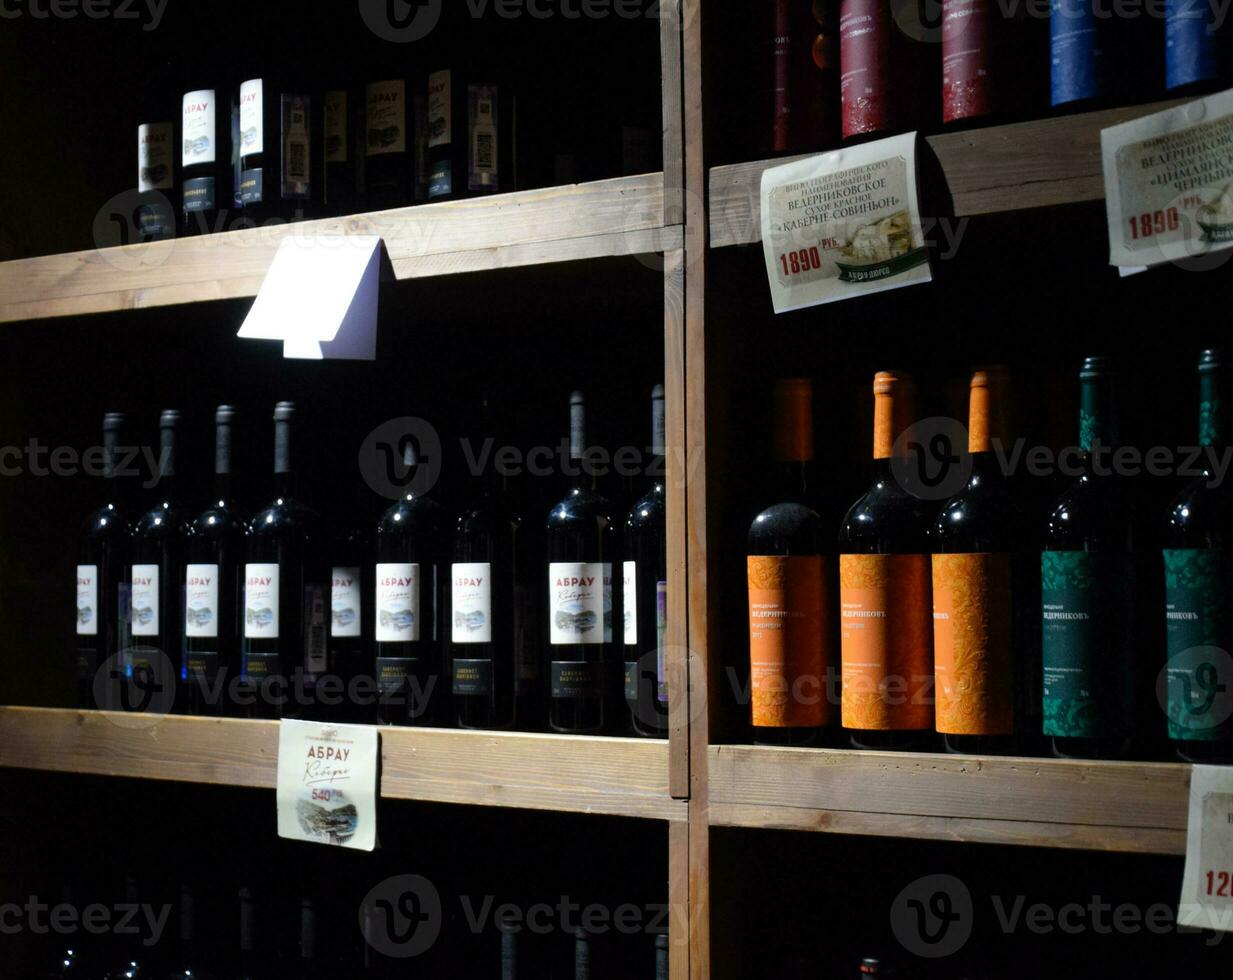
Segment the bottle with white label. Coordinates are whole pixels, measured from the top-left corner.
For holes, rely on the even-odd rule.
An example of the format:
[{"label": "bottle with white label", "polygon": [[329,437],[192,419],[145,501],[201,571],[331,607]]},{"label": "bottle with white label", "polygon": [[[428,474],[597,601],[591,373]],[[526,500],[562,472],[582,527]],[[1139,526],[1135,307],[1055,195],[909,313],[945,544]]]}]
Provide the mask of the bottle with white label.
[{"label": "bottle with white label", "polygon": [[188,517],[181,503],[177,487],[179,411],[167,410],[160,416],[160,453],[156,486],[157,504],[136,522],[133,529],[130,572],[130,642],[125,658],[125,672],[134,685],[123,707],[128,711],[170,707],[182,662],[183,629],[179,612]]},{"label": "bottle with white label", "polygon": [[415,139],[414,134],[413,87],[404,76],[383,78],[369,83],[364,91],[365,135],[364,182],[368,209],[383,210],[405,206],[413,202],[414,160]]},{"label": "bottle with white label", "polygon": [[[543,723],[532,711],[539,682],[538,658],[533,644],[525,643],[530,577],[527,527],[514,495],[514,486],[492,458],[480,478],[477,496],[459,517],[455,527],[453,561],[450,571],[450,629],[455,717],[459,728],[480,729],[523,729]],[[485,432],[492,431],[485,402]]]},{"label": "bottle with white label", "polygon": [[616,524],[609,501],[597,492],[595,468],[587,458],[588,445],[584,395],[575,391],[570,400],[569,458],[566,474],[570,481],[567,494],[549,513],[546,526],[547,562],[547,604],[549,644],[549,727],[558,733],[591,734],[615,728],[620,690],[616,633],[620,619],[620,590],[612,578],[621,568]]},{"label": "bottle with white label", "polygon": [[219,216],[225,216],[232,199],[232,177],[226,139],[230,124],[230,104],[227,93],[215,88],[198,88],[186,92],[182,97],[179,147],[180,159],[180,190],[181,232],[187,235],[205,234],[225,230]]},{"label": "bottle with white label", "polygon": [[665,520],[665,395],[663,385],[658,385],[652,391],[652,423],[649,461],[645,473],[649,488],[628,513],[624,529],[623,595],[624,671],[625,694],[632,732],[643,737],[665,737],[668,726],[668,694],[665,673],[665,644],[667,588]]},{"label": "bottle with white label", "polygon": [[118,413],[108,413],[103,419],[103,475],[105,483],[101,488],[105,502],[87,518],[80,540],[77,566],[76,687],[78,708],[119,707],[96,703],[94,683],[97,671],[124,646],[128,627],[128,596],[127,559],[130,534],[121,482],[117,477],[123,454],[122,446],[125,417]]},{"label": "bottle with white label", "polygon": [[233,496],[232,475],[232,443],[237,410],[227,405],[216,410],[214,484],[208,507],[189,525],[183,600],[185,659],[181,675],[181,705],[191,714],[217,716],[226,709],[226,684],[239,673],[240,591],[239,573],[243,560],[245,525]]},{"label": "bottle with white label", "polygon": [[175,191],[175,167],[176,145],[173,121],[139,124],[137,135],[137,185],[139,196],[136,218],[139,241],[146,242],[176,237],[175,205],[171,202]]},{"label": "bottle with white label", "polygon": [[275,499],[249,522],[242,579],[243,611],[240,684],[236,685],[236,705],[247,717],[316,716],[315,679],[327,669],[328,580],[317,513],[296,498],[291,437],[296,406],[286,401],[276,405],[274,455]]},{"label": "bottle with white label", "polygon": [[329,540],[330,579],[329,672],[335,689],[322,692],[328,715],[342,722],[359,723],[370,721],[375,694],[372,671],[373,599],[372,586],[375,574],[373,558],[373,531],[375,524],[375,495],[361,481],[347,506],[338,508],[339,519],[331,521]]},{"label": "bottle with white label", "polygon": [[377,720],[381,724],[429,726],[443,723],[448,717],[450,675],[445,663],[442,634],[445,586],[449,563],[446,539],[448,518],[443,508],[428,496],[432,481],[431,468],[420,463],[419,448],[408,440],[401,461],[407,489],[403,498],[387,510],[376,527],[375,610],[375,669],[378,692]]},{"label": "bottle with white label", "polygon": [[467,87],[461,73],[454,69],[444,68],[429,73],[427,85],[427,122],[428,200],[433,201],[444,201],[463,196],[466,185]]},{"label": "bottle with white label", "polygon": [[245,79],[239,86],[241,199],[245,222],[259,225],[272,221],[296,221],[309,217],[312,207],[316,163],[313,139],[313,100],[302,87],[266,76]]}]

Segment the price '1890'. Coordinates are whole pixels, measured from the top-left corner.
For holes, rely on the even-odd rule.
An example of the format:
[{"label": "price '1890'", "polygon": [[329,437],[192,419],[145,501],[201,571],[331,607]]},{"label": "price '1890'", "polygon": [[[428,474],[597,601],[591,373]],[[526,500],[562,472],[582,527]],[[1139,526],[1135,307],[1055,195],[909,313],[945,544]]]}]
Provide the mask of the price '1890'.
[{"label": "price '1890'", "polygon": [[1133,239],[1137,240],[1149,238],[1162,234],[1178,230],[1180,223],[1179,212],[1176,207],[1171,207],[1166,210],[1158,210],[1154,212],[1133,216],[1129,220]]},{"label": "price '1890'", "polygon": [[821,269],[821,260],[819,248],[815,246],[783,254],[779,257],[783,271],[785,277]]}]

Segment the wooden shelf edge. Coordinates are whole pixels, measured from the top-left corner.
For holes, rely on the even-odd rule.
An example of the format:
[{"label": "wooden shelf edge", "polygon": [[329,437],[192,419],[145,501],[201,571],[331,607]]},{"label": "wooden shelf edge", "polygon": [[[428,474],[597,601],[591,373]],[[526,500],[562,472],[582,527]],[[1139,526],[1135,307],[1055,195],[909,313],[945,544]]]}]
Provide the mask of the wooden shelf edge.
[{"label": "wooden shelf edge", "polygon": [[[941,170],[951,200],[940,217],[967,217],[1103,200],[1104,193],[1099,131],[1104,128],[1178,105],[1185,99],[1146,104],[925,137]],[[760,192],[762,175],[769,168],[803,158],[807,155],[721,166],[710,169],[709,196],[710,245],[714,248],[761,242]],[[922,207],[928,212],[930,205],[927,187]]]},{"label": "wooden shelf edge", "polygon": [[[671,800],[668,789],[668,748],[665,742],[536,734],[382,728],[382,798],[680,821],[686,820],[686,803]],[[60,773],[269,789],[275,786],[278,745],[278,722],[172,716],[159,717],[59,709],[0,707],[0,767]]]},{"label": "wooden shelf edge", "polygon": [[325,219],[160,242],[0,262],[0,322],[12,322],[254,296],[282,240],[326,234],[379,235],[385,239],[396,277],[404,279],[658,252],[681,247],[682,228],[664,223],[665,196],[663,172],[331,219]]},{"label": "wooden shelf edge", "polygon": [[731,745],[709,748],[710,820],[713,826],[801,830],[845,834],[910,837],[1057,848],[1168,854],[1184,852],[1191,766],[1180,763],[1140,763],[797,749]]}]

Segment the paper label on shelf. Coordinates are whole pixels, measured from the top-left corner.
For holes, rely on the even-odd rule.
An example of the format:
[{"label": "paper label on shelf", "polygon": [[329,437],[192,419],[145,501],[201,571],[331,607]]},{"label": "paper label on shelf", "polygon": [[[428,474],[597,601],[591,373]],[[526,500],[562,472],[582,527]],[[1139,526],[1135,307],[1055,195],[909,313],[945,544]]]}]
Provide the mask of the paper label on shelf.
[{"label": "paper label on shelf", "polygon": [[1182,926],[1233,932],[1233,767],[1194,766],[1192,770],[1186,859],[1177,923]]},{"label": "paper label on shelf", "polygon": [[98,567],[94,565],[78,565],[77,570],[77,621],[76,634],[83,636],[98,636],[99,605],[98,600]]},{"label": "paper label on shelf", "polygon": [[219,566],[215,564],[190,564],[186,566],[185,585],[185,634],[191,638],[216,638],[218,634],[219,592]]},{"label": "paper label on shelf", "polygon": [[493,569],[490,563],[454,563],[451,570],[452,621],[452,641],[457,644],[475,644],[492,642],[491,578]]},{"label": "paper label on shelf", "polygon": [[286,720],[280,723],[277,780],[277,816],[279,837],[372,852],[377,844],[377,807],[379,739],[376,727],[326,724]]},{"label": "paper label on shelf", "polygon": [[132,566],[131,611],[132,635],[136,637],[155,637],[159,635],[160,619],[159,599],[160,595],[160,567],[156,564],[144,564]]},{"label": "paper label on shelf", "polygon": [[781,313],[932,280],[929,257],[920,216],[916,168],[916,133],[842,149],[767,170],[761,184],[761,214],[765,258],[775,313]]},{"label": "paper label on shelf", "polygon": [[1233,89],[1103,130],[1101,134],[1111,264],[1120,267],[1138,267],[1196,259],[1233,247]]},{"label": "paper label on shelf", "polygon": [[279,639],[280,566],[276,563],[250,563],[245,566],[245,584],[244,593],[245,615],[244,636],[249,639]]}]

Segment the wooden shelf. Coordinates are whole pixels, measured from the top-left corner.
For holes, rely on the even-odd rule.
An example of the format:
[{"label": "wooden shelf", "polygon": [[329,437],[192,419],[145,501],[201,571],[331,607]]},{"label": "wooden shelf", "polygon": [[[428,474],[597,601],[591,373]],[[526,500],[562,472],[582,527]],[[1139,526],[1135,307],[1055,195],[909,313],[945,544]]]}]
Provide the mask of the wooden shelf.
[{"label": "wooden shelf", "polygon": [[[687,804],[670,799],[668,784],[668,747],[666,742],[531,734],[383,728],[381,794],[385,798],[494,807],[505,807],[684,821]],[[82,774],[272,789],[275,785],[278,739],[278,722],[169,716],[161,718],[72,710],[0,707],[0,767]]]},{"label": "wooden shelf", "polygon": [[0,263],[0,323],[255,296],[279,244],[287,237],[332,234],[384,236],[396,277],[403,279],[679,249],[684,238],[680,226],[665,225],[664,175],[659,173],[365,214],[136,245],[63,254]]},{"label": "wooden shelf", "polygon": [[[952,201],[947,216],[964,217],[1101,200],[1105,197],[1099,132],[1104,128],[1180,104],[1177,100],[975,130],[929,136],[925,140],[939,163]],[[763,171],[803,157],[790,157],[711,168],[709,186],[709,228],[711,248],[761,242],[760,190]],[[930,203],[927,193],[922,205],[928,215]]]},{"label": "wooden shelf", "polygon": [[738,746],[711,746],[709,753],[709,813],[712,826],[799,830],[845,834],[904,837],[1139,853],[1180,854],[1185,850],[1190,768],[1185,764],[1104,762]]}]

